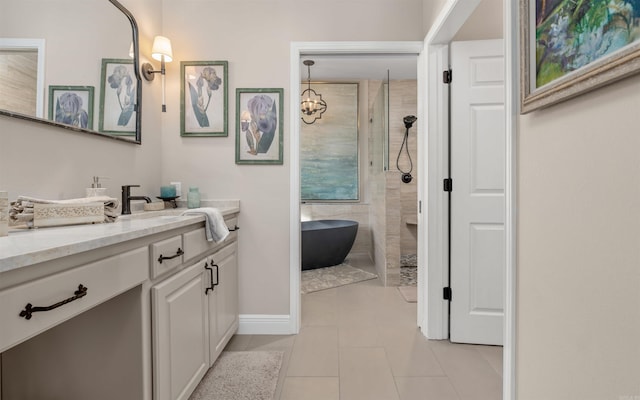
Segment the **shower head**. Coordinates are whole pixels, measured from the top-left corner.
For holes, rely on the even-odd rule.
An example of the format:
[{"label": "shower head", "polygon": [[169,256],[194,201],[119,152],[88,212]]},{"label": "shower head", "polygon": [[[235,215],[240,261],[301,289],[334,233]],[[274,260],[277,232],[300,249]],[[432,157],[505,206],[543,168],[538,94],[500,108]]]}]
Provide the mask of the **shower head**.
[{"label": "shower head", "polygon": [[407,129],[411,128],[413,124],[417,119],[418,118],[413,115],[408,115],[403,118],[403,121]]}]

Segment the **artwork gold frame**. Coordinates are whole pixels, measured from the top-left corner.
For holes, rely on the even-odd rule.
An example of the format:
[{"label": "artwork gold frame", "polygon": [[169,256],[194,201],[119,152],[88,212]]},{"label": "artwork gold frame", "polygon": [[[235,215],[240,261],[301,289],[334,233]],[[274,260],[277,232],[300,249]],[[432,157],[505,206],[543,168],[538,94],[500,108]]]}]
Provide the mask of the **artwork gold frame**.
[{"label": "artwork gold frame", "polygon": [[640,70],[640,31],[639,20],[640,10],[633,10],[633,0],[586,0],[582,2],[571,2],[571,0],[521,0],[520,15],[521,61],[520,65],[521,81],[521,113],[523,114],[561,102],[634,74]]}]

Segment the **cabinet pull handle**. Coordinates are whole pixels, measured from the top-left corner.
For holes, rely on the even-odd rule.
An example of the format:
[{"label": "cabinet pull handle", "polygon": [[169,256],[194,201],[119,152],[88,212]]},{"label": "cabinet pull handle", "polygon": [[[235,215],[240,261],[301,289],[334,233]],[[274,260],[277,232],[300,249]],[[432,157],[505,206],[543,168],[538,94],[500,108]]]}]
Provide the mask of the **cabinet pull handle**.
[{"label": "cabinet pull handle", "polygon": [[32,313],[38,312],[49,311],[64,305],[80,298],[84,297],[87,293],[87,288],[80,284],[72,297],[68,298],[52,305],[44,307],[34,306],[29,302],[25,307],[25,309],[20,312],[19,316],[23,317],[27,320],[30,320],[32,316]]},{"label": "cabinet pull handle", "polygon": [[184,251],[180,248],[179,247],[175,255],[171,256],[164,256],[161,254],[158,259],[158,261],[161,265],[163,261],[164,260],[168,260],[173,259],[184,254]]},{"label": "cabinet pull handle", "polygon": [[234,228],[229,228],[227,229],[231,232],[236,231],[240,229],[236,224]]},{"label": "cabinet pull handle", "polygon": [[211,286],[206,288],[205,293],[207,296],[209,291],[214,291],[214,288],[215,286],[213,282],[213,272],[212,268],[208,266],[208,262],[207,264],[206,262],[204,267],[205,269],[210,271],[210,284]]},{"label": "cabinet pull handle", "polygon": [[219,285],[219,266],[216,264],[211,264],[213,265],[211,266],[216,268],[216,282],[214,285],[212,281],[212,284],[214,286],[215,286]]}]

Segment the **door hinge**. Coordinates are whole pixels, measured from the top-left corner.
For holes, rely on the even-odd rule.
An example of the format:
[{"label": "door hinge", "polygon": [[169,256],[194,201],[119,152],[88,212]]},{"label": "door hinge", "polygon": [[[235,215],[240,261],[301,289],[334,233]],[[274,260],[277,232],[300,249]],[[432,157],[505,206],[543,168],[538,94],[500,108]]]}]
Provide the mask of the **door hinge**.
[{"label": "door hinge", "polygon": [[452,291],[450,287],[444,287],[443,290],[443,299],[451,301],[452,299]]},{"label": "door hinge", "polygon": [[422,203],[420,199],[418,202],[418,213],[422,213]]},{"label": "door hinge", "polygon": [[448,192],[452,192],[452,179],[450,178],[445,178],[443,181],[443,187],[444,191]]},{"label": "door hinge", "polygon": [[443,71],[443,83],[448,84],[450,84],[452,81],[452,70],[450,69],[448,70]]}]

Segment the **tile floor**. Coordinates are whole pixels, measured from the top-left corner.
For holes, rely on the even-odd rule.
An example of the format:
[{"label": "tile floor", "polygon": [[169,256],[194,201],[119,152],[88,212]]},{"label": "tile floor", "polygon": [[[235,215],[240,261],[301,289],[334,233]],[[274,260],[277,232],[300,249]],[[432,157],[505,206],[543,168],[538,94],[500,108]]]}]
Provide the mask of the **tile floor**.
[{"label": "tile floor", "polygon": [[416,326],[416,304],[405,302],[396,287],[384,287],[378,279],[302,295],[302,327],[298,335],[282,336],[258,335],[235,335],[226,350],[281,350],[285,352],[275,398],[277,400],[500,400],[502,383],[502,347],[452,344],[447,341],[428,341]]}]

